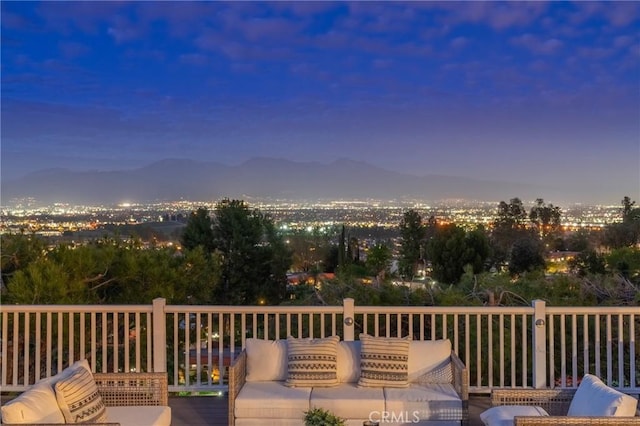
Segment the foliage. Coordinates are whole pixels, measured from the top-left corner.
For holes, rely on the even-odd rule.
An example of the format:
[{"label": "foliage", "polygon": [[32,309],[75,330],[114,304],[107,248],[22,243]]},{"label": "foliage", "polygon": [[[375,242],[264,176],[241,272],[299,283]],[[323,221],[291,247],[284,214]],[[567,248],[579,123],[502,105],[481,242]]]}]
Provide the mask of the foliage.
[{"label": "foliage", "polygon": [[370,274],[383,279],[385,275],[389,273],[390,265],[391,267],[392,253],[390,247],[383,243],[379,243],[370,248],[367,253],[366,265]]},{"label": "foliage", "polygon": [[546,204],[542,198],[537,198],[535,206],[531,208],[529,215],[530,220],[540,232],[541,235],[546,235],[550,232],[557,230],[560,226],[561,220],[561,209],[553,204]]},{"label": "foliage", "polygon": [[338,417],[329,411],[324,409],[316,407],[305,412],[304,421],[306,426],[343,426],[346,424],[344,419]]},{"label": "foliage", "polygon": [[276,304],[282,301],[286,293],[286,273],[291,263],[291,253],[287,248],[282,236],[278,234],[270,218],[256,210],[252,210],[241,200],[224,200],[217,204],[213,221],[213,249],[220,254],[222,270],[221,276],[222,284],[218,289],[217,296],[218,302],[224,304],[257,304],[261,303]]},{"label": "foliage", "polygon": [[206,252],[211,252],[214,250],[213,241],[213,226],[208,209],[202,207],[191,213],[189,217],[185,228],[182,235],[181,241],[186,250],[190,250],[200,246],[204,248]]},{"label": "foliage", "polygon": [[523,237],[515,241],[511,249],[509,265],[509,272],[513,275],[540,268],[544,268],[545,262],[543,252],[544,252],[544,248],[539,239],[532,235],[527,236],[526,233]]},{"label": "foliage", "polygon": [[430,241],[428,247],[429,256],[432,260],[433,276],[437,281],[449,284],[454,284],[458,283],[466,265],[471,265],[474,273],[482,272],[485,262],[489,255],[489,243],[483,229],[466,232],[461,228],[455,225],[448,225],[438,229],[435,236]]},{"label": "foliage", "polygon": [[423,245],[426,235],[421,216],[416,211],[411,209],[405,212],[399,226],[400,231],[399,271],[401,276],[407,279],[411,279],[416,273],[418,263],[424,259]]}]

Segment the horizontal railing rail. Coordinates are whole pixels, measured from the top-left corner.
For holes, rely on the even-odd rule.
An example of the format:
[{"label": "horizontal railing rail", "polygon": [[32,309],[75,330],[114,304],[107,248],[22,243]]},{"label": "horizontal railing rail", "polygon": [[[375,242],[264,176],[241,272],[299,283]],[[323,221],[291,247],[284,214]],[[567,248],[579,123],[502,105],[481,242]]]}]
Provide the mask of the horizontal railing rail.
[{"label": "horizontal railing rail", "polygon": [[470,391],[484,393],[495,387],[529,388],[552,387],[576,387],[584,374],[591,373],[603,378],[609,385],[629,393],[640,393],[640,342],[636,335],[640,327],[640,307],[547,307],[543,301],[534,301],[530,307],[487,307],[475,306],[455,307],[355,306],[352,299],[345,299],[342,306],[220,306],[166,305],[164,299],[155,299],[151,305],[46,305],[2,305],[0,319],[0,383],[3,391],[20,391],[42,378],[55,374],[76,359],[86,358],[95,372],[130,371],[166,371],[169,376],[169,390],[173,392],[223,391],[227,389],[227,369],[244,347],[247,338],[282,339],[288,337],[320,337],[338,335],[345,340],[358,339],[360,333],[386,337],[409,336],[416,340],[449,339],[470,372]]}]

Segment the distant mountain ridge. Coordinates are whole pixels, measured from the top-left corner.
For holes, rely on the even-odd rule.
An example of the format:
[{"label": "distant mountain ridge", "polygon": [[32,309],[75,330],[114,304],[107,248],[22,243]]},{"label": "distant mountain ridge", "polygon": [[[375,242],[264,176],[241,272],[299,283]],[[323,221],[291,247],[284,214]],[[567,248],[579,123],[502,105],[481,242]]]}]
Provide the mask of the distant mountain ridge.
[{"label": "distant mountain ridge", "polygon": [[326,164],[315,162],[301,162],[270,158],[254,158],[234,167],[215,162],[173,159],[162,160],[137,169],[116,171],[72,171],[60,169],[49,169],[32,173],[22,178],[2,183],[2,204],[6,205],[11,199],[31,197],[42,203],[62,202],[87,205],[119,203],[124,201],[145,202],[185,199],[190,200],[214,200],[224,197],[242,199],[247,197],[297,200],[322,199],[372,199],[389,200],[407,198],[426,200],[456,199],[479,200],[507,200],[516,196],[524,198],[548,197],[550,189],[537,187],[529,184],[478,180],[463,177],[431,175],[421,177],[390,171],[366,163],[345,159]]}]

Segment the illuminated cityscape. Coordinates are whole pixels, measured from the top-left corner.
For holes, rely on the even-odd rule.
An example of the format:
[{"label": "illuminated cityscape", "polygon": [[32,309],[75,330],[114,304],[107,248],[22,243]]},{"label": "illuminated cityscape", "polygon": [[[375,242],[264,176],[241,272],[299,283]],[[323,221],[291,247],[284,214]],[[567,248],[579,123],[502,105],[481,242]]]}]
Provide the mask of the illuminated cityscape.
[{"label": "illuminated cityscape", "polygon": [[[470,229],[480,225],[487,227],[495,220],[498,202],[467,202],[458,200],[429,203],[417,200],[400,202],[391,200],[327,200],[323,201],[251,200],[249,206],[269,215],[282,230],[301,231],[324,230],[343,225],[356,228],[396,229],[407,209],[414,209],[424,218],[435,217],[439,223],[452,223]],[[59,204],[43,207],[35,207],[35,200],[23,200],[10,206],[1,207],[2,222],[0,226],[0,233],[31,232],[45,236],[72,236],[77,239],[99,238],[107,227],[149,225],[169,231],[179,230],[185,223],[190,213],[201,207],[211,210],[215,209],[216,201],[179,201],[145,204],[125,203],[117,205],[89,206]],[[598,231],[608,224],[619,222],[621,209],[619,205],[599,206],[573,205],[562,209],[562,228],[566,231],[587,230]],[[180,234],[173,232],[174,240]]]}]

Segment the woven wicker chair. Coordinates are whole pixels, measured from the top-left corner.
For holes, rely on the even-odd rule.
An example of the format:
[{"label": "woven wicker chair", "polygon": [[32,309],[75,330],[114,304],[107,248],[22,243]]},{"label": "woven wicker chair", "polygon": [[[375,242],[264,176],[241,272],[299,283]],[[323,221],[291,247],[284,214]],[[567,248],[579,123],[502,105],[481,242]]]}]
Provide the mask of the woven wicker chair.
[{"label": "woven wicker chair", "polygon": [[515,417],[514,426],[580,425],[600,425],[604,426],[625,425],[640,425],[640,417],[588,417],[566,416],[576,389],[539,389],[533,390],[529,389],[493,389],[491,396],[491,406],[513,405],[538,406],[549,412],[549,416],[539,417]]},{"label": "woven wicker chair", "polygon": [[[102,399],[106,406],[168,406],[168,378],[167,373],[153,372],[149,373],[93,373],[94,378]],[[85,423],[82,425],[93,426],[120,426],[119,423],[107,422],[109,423]],[[48,424],[43,423],[39,423],[32,426],[48,426]]]}]

